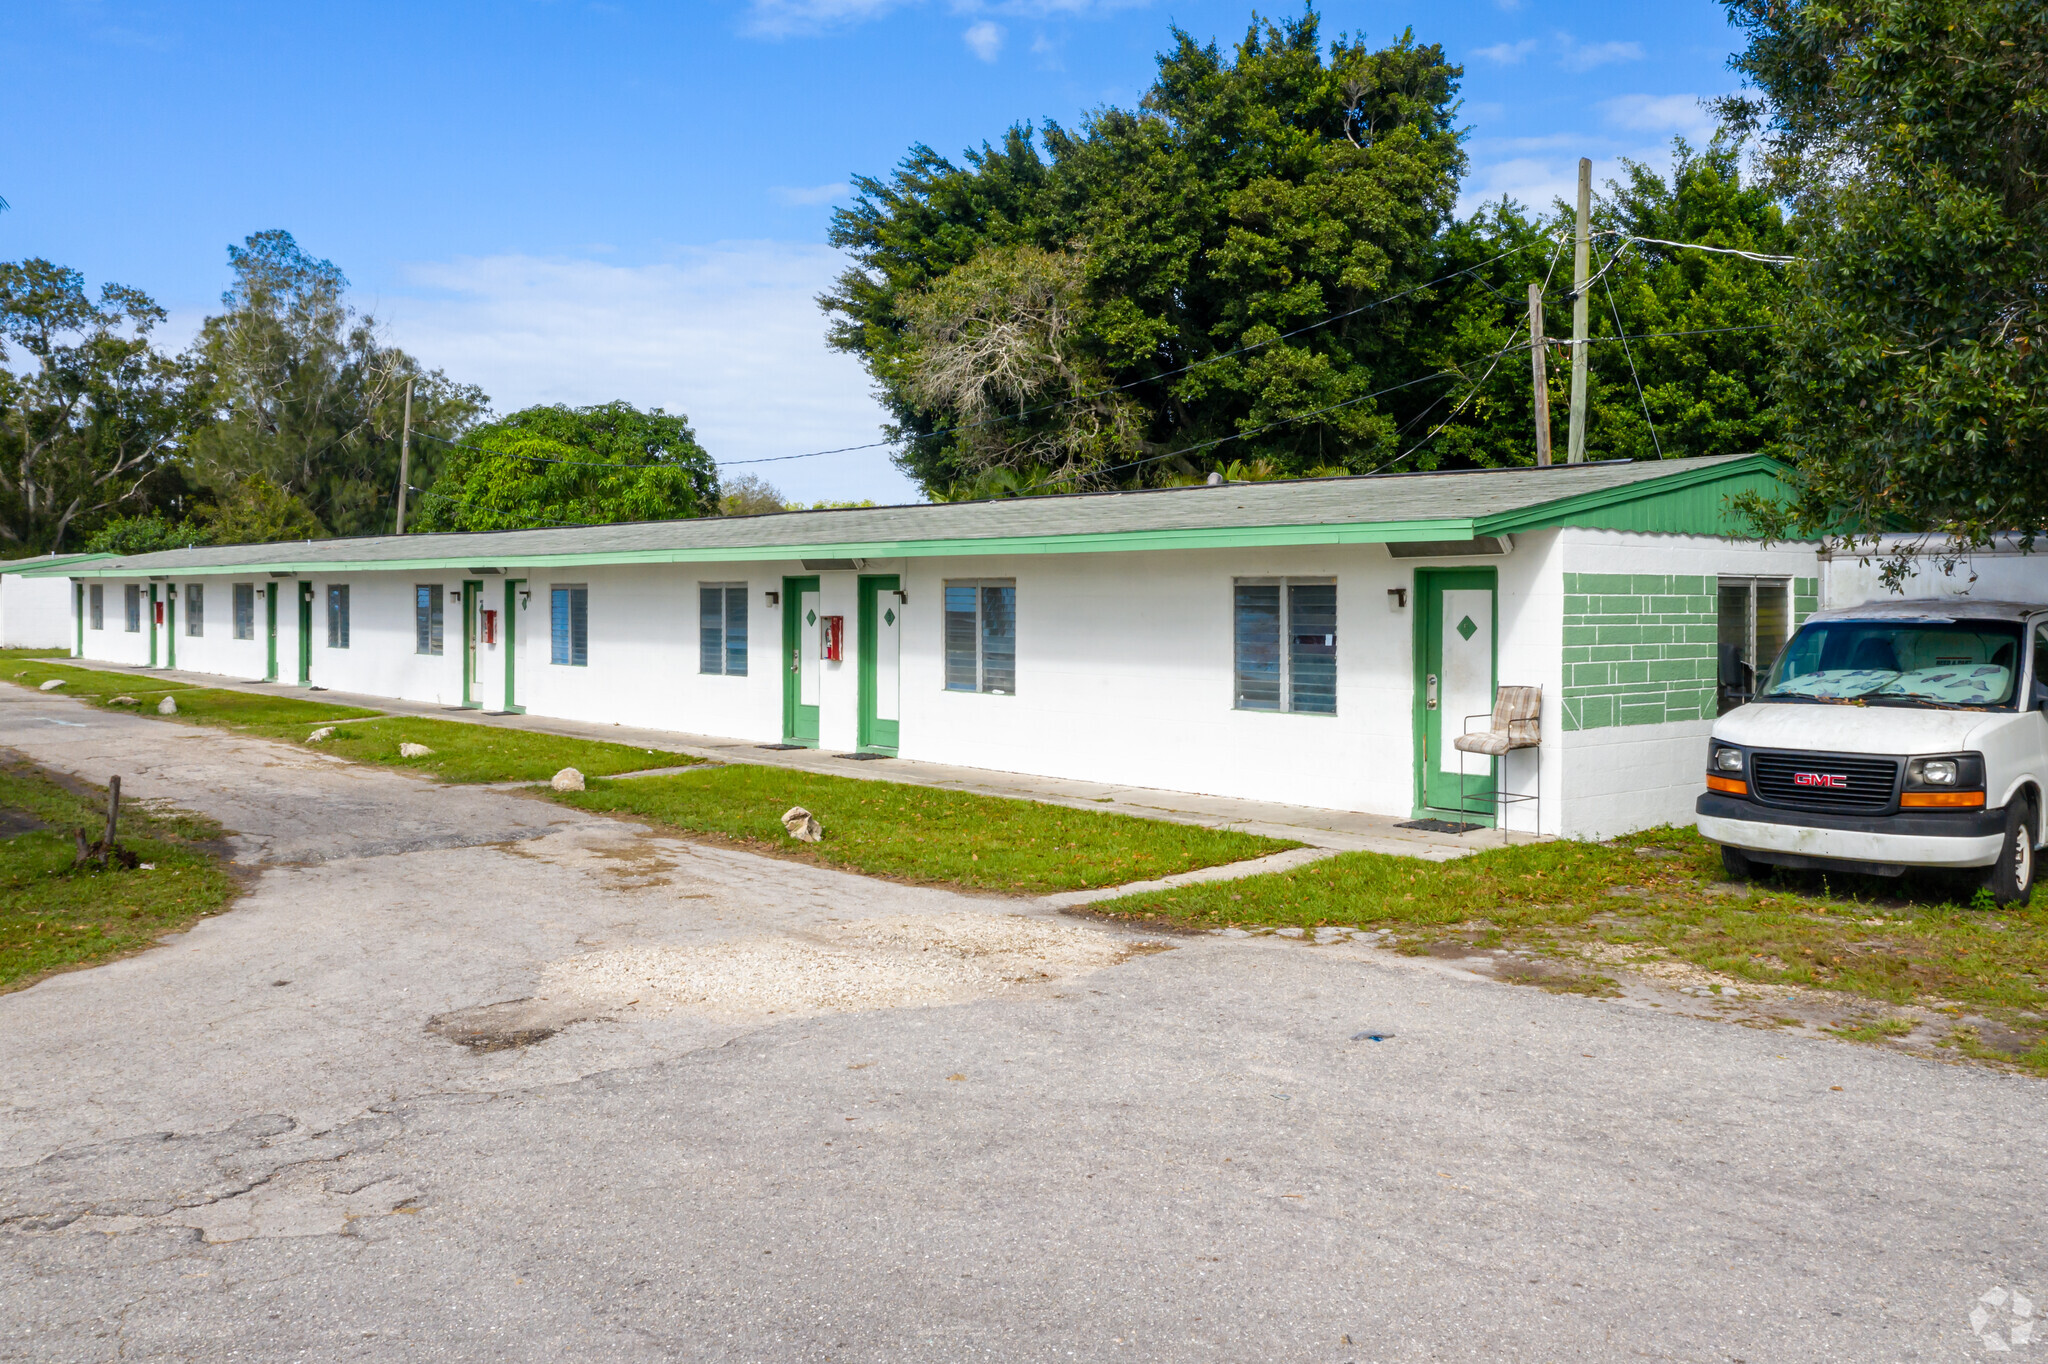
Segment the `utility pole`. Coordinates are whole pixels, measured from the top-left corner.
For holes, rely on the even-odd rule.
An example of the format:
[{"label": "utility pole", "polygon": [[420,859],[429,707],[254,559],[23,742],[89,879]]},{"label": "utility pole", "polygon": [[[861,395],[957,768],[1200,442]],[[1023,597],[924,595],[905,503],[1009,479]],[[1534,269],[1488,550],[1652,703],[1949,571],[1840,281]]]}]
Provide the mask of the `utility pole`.
[{"label": "utility pole", "polygon": [[1552,435],[1547,383],[1543,305],[1541,285],[1532,280],[1528,286],[1528,299],[1533,389],[1534,420],[1536,439],[1536,462],[1539,467],[1547,467],[1552,463],[1551,444]]},{"label": "utility pole", "polygon": [[1568,456],[1568,463],[1584,463],[1585,453],[1587,366],[1587,341],[1589,317],[1588,299],[1591,180],[1592,163],[1587,157],[1579,160],[1575,234],[1572,355]]},{"label": "utility pole", "polygon": [[395,534],[403,535],[405,531],[405,521],[409,487],[410,449],[410,434],[414,382],[410,377],[406,384],[401,444],[401,463],[396,515]]}]

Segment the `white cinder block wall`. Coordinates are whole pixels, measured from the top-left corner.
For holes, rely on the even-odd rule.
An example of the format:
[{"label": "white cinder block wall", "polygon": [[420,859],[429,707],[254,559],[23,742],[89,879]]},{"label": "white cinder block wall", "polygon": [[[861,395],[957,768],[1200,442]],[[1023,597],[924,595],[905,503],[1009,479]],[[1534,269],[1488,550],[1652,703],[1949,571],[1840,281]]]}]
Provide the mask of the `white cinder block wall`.
[{"label": "white cinder block wall", "polygon": [[74,646],[73,586],[68,579],[25,577],[18,573],[0,574],[0,647],[62,649],[68,653]]},{"label": "white cinder block wall", "polygon": [[[504,612],[507,575],[520,582],[508,634],[478,648],[477,703],[504,709],[507,652],[515,654],[516,701],[533,715],[771,742],[783,737],[782,608],[766,601],[791,576],[817,576],[823,614],[846,617],[845,661],[821,666],[820,743],[829,752],[857,747],[858,577],[896,572],[904,588],[900,701],[902,757],[957,765],[1401,816],[1413,813],[1416,789],[1414,643],[1418,568],[1492,567],[1498,578],[1497,680],[1544,691],[1543,831],[1593,837],[1689,817],[1709,720],[1567,729],[1563,718],[1567,573],[1814,575],[1812,546],[1765,549],[1706,538],[1548,529],[1520,535],[1506,557],[1395,559],[1383,545],[873,560],[856,570],[806,571],[799,561],[604,566],[480,576],[453,572],[369,572],[312,578],[312,683],[321,688],[451,707],[462,703],[462,581],[481,581],[480,608]],[[1335,716],[1238,711],[1233,706],[1233,580],[1244,577],[1335,578],[1338,594],[1338,708]],[[1017,694],[948,693],[943,686],[943,583],[949,579],[1013,579],[1017,586]],[[206,577],[204,631],[189,635],[187,611],[178,613],[177,666],[237,678],[262,678],[268,649],[263,591],[277,591],[279,685],[298,680],[298,579],[257,579],[254,638],[233,638],[233,576]],[[699,584],[746,583],[750,622],[746,676],[699,672]],[[121,581],[106,580],[106,629],[85,632],[86,657],[135,665],[149,661],[149,586],[143,583],[144,630],[124,631]],[[550,662],[550,589],[561,583],[588,587],[588,666]],[[443,594],[444,653],[415,651],[414,590],[422,583]],[[327,644],[327,587],[337,581],[350,586],[350,646]],[[1531,754],[1509,756],[1503,785],[1525,792],[1536,778]],[[1534,829],[1534,804],[1509,808],[1509,827]]]}]

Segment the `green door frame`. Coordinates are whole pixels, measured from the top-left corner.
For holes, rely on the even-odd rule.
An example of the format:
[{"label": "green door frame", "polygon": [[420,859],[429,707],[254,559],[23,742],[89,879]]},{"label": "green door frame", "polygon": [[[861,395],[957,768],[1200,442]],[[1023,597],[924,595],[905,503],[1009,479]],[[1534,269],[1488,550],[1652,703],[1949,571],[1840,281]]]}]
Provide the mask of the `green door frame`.
[{"label": "green door frame", "polygon": [[516,702],[517,597],[526,580],[508,578],[505,583],[503,632],[500,646],[505,652],[505,675],[503,707],[505,713],[525,714],[525,708]]},{"label": "green door frame", "polygon": [[267,656],[265,681],[276,682],[279,676],[278,645],[278,615],[277,610],[278,582],[274,580],[265,585]]},{"label": "green door frame", "polygon": [[[1431,804],[1428,790],[1431,754],[1429,727],[1432,713],[1427,704],[1427,681],[1435,643],[1441,638],[1442,591],[1486,588],[1492,596],[1490,692],[1498,687],[1498,572],[1492,567],[1418,568],[1415,573],[1413,716],[1414,788],[1414,818],[1445,814],[1454,808],[1453,804]],[[1497,764],[1490,759],[1486,783],[1467,789],[1468,800],[1488,808],[1482,813],[1459,812],[1457,818],[1462,822],[1492,826],[1491,802]],[[1439,744],[1445,743],[1445,713],[1440,703],[1436,711]]]},{"label": "green door frame", "polygon": [[784,577],[782,586],[783,626],[783,731],[782,742],[817,747],[820,741],[819,707],[800,705],[803,623],[800,618],[802,595],[806,592],[820,592],[820,578],[814,576]]},{"label": "green door frame", "polygon": [[857,743],[859,751],[896,755],[900,745],[900,720],[881,720],[878,716],[878,684],[880,595],[885,592],[892,594],[900,590],[900,577],[894,574],[859,577],[858,582],[857,606],[858,694]]},{"label": "green door frame", "polygon": [[174,583],[166,585],[165,594],[165,612],[166,622],[165,645],[165,668],[176,669],[177,599]]},{"label": "green door frame", "polygon": [[475,694],[478,683],[478,611],[482,585],[481,581],[463,580],[461,585],[463,638],[462,649],[462,694],[461,707],[467,709],[480,709],[481,705]]},{"label": "green door frame", "polygon": [[159,599],[159,589],[153,582],[149,587],[146,606],[146,624],[148,631],[148,667],[154,670],[158,665],[158,627],[156,619],[156,609]]},{"label": "green door frame", "polygon": [[300,579],[298,585],[299,685],[311,687],[313,611],[315,592],[314,583]]},{"label": "green door frame", "polygon": [[76,644],[73,656],[77,658],[83,658],[83,639],[85,627],[86,603],[86,585],[75,581],[76,611]]}]

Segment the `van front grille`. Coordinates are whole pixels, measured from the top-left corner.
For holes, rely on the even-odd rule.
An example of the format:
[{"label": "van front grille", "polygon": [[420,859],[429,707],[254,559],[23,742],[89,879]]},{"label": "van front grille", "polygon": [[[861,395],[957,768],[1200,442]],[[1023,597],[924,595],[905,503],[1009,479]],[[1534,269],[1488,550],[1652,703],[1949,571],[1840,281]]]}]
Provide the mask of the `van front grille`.
[{"label": "van front grille", "polygon": [[1824,811],[1878,813],[1889,811],[1895,803],[1901,763],[1897,758],[1788,752],[1752,752],[1751,779],[1757,799],[1767,804]]}]

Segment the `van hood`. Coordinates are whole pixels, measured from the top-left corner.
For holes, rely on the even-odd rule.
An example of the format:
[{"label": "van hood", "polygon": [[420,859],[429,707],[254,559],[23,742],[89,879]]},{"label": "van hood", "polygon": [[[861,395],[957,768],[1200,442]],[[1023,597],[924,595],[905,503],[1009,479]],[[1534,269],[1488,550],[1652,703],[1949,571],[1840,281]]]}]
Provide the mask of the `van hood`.
[{"label": "van hood", "polygon": [[1906,755],[1965,751],[1978,746],[1973,741],[1979,733],[2014,720],[2011,714],[1843,704],[1819,704],[1760,701],[1746,704],[1716,719],[1712,737],[1742,746],[1819,752]]}]

